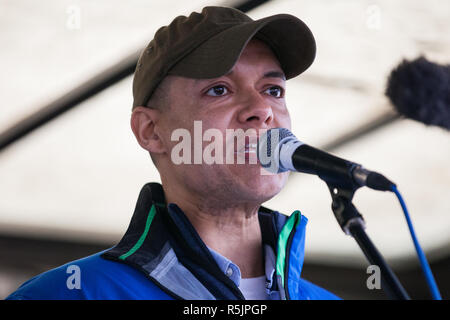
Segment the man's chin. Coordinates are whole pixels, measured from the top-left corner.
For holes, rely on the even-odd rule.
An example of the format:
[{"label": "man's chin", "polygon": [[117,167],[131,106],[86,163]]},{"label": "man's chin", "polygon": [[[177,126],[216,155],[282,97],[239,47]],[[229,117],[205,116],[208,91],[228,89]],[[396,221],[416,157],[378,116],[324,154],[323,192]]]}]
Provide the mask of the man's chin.
[{"label": "man's chin", "polygon": [[283,188],[286,184],[288,178],[289,172],[282,173],[278,174],[271,174],[267,172],[259,166],[250,168],[240,176],[240,180],[247,190],[246,190],[255,200],[258,199],[262,202],[261,203],[269,200],[278,194]]}]

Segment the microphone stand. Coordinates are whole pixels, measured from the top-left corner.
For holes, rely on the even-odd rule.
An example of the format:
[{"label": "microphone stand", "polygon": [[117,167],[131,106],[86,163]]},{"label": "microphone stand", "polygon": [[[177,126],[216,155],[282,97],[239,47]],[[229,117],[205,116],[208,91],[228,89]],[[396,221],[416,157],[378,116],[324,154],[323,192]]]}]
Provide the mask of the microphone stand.
[{"label": "microphone stand", "polygon": [[355,192],[359,187],[355,185],[343,185],[339,183],[332,182],[322,179],[327,183],[332,199],[332,209],[337,220],[344,233],[353,237],[363,252],[370,263],[379,267],[381,272],[383,289],[390,299],[409,300],[410,298],[393,272],[365,232],[365,223],[361,215],[352,203],[352,199]]}]

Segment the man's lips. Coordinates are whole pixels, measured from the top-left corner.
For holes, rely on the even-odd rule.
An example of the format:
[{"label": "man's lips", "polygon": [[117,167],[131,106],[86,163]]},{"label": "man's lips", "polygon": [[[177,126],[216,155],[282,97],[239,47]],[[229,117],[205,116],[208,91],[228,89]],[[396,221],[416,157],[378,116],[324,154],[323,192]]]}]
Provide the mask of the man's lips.
[{"label": "man's lips", "polygon": [[257,144],[246,144],[243,148],[239,148],[241,149],[235,152],[236,153],[255,153],[256,155],[257,149]]},{"label": "man's lips", "polygon": [[234,146],[234,152],[235,154],[240,153],[252,153],[256,154],[257,153],[257,149],[258,143],[257,145],[258,137],[256,136],[245,136],[245,143],[244,145],[237,143],[238,144]]}]

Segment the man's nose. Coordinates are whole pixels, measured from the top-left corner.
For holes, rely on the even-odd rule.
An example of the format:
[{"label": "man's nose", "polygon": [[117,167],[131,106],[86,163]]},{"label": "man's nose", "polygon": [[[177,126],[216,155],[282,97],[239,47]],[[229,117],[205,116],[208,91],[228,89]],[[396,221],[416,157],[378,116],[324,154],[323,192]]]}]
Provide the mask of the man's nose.
[{"label": "man's nose", "polygon": [[264,97],[260,93],[256,91],[246,93],[244,101],[243,108],[239,114],[239,122],[256,127],[265,127],[270,125],[274,118],[272,107]]}]

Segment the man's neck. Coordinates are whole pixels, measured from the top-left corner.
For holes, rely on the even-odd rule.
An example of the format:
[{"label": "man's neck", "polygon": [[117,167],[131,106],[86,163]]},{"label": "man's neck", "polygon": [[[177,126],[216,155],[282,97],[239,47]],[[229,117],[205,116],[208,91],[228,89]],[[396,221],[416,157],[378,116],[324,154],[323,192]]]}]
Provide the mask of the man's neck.
[{"label": "man's neck", "polygon": [[209,247],[232,261],[239,266],[242,278],[248,278],[260,276],[264,275],[264,264],[262,244],[262,238],[258,215],[259,204],[245,204],[221,206],[217,206],[204,200],[189,196],[180,191],[174,192],[169,188],[165,188],[166,201],[175,203],[181,208],[188,218],[205,244]]}]

